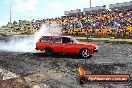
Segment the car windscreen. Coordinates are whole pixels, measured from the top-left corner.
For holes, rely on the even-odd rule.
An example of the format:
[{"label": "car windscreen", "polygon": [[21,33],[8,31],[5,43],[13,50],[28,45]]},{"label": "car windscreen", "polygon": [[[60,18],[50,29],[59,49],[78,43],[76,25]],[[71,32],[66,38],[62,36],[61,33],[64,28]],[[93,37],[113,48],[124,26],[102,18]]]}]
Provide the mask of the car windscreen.
[{"label": "car windscreen", "polygon": [[78,43],[79,41],[77,39],[73,38],[71,38],[71,41],[74,43]]}]

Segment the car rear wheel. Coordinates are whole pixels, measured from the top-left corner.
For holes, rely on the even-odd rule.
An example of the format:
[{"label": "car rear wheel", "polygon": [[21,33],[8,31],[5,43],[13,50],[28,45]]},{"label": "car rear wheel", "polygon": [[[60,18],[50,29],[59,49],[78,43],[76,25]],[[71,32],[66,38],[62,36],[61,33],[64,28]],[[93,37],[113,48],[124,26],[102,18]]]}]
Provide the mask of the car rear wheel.
[{"label": "car rear wheel", "polygon": [[45,53],[46,55],[50,56],[54,53],[53,52],[52,48],[45,48]]},{"label": "car rear wheel", "polygon": [[80,53],[83,58],[90,58],[91,57],[89,49],[85,48],[83,49],[82,49]]}]

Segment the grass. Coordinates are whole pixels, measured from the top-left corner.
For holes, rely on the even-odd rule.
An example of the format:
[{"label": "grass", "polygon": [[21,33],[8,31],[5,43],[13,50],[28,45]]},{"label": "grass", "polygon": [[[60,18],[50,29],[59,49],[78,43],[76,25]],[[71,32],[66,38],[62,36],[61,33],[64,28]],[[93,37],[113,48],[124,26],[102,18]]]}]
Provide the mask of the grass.
[{"label": "grass", "polygon": [[[96,41],[110,41],[123,42],[121,41],[126,42],[132,42],[132,39],[120,39],[122,38],[117,39],[103,38],[90,38],[91,40]],[[5,30],[0,29],[0,34],[9,35],[20,35],[20,32],[9,32]],[[77,39],[82,40],[88,39],[85,37],[80,37],[82,36],[78,37],[74,37]]]},{"label": "grass", "polygon": [[77,39],[88,39],[85,37],[74,37]]},{"label": "grass", "polygon": [[0,34],[5,34],[7,32],[4,30],[0,30]]},{"label": "grass", "polygon": [[106,41],[123,41],[128,42],[132,42],[132,39],[116,39],[104,38],[92,38],[92,40],[97,40],[104,41],[108,40]]},{"label": "grass", "polygon": [[21,33],[19,32],[9,32],[4,30],[0,30],[0,34],[9,35],[19,35]]},{"label": "grass", "polygon": [[5,32],[5,30],[0,30],[0,34],[1,33]]},{"label": "grass", "polygon": [[[100,41],[112,41],[123,42],[121,41],[126,42],[132,42],[132,39],[116,39],[104,38],[90,38],[91,40]],[[79,40],[84,39],[88,39],[85,37],[74,37],[77,39],[81,39]]]}]

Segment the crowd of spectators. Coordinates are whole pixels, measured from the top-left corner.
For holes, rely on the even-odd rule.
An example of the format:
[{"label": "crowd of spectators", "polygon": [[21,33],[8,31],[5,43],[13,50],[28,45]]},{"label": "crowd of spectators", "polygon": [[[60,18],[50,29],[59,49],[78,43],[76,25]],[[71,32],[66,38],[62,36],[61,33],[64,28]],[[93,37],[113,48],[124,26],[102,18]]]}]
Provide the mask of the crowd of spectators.
[{"label": "crowd of spectators", "polygon": [[60,28],[67,33],[69,32],[67,31],[70,31],[75,32],[77,28],[84,29],[87,35],[88,30],[92,29],[91,33],[92,32],[96,32],[94,31],[98,29],[98,31],[105,29],[115,28],[115,31],[118,32],[126,31],[126,28],[130,28],[128,29],[129,31],[128,30],[129,34],[128,32],[129,35],[132,31],[132,10],[129,11],[119,12],[113,12],[107,11],[103,13],[94,14],[86,15],[87,14],[83,15],[78,15],[64,16],[56,18],[52,18],[50,19],[48,18],[46,19],[33,21],[32,24],[33,28],[38,29],[40,29],[42,25],[43,24],[47,25],[47,26],[52,28],[53,27],[58,27]]}]

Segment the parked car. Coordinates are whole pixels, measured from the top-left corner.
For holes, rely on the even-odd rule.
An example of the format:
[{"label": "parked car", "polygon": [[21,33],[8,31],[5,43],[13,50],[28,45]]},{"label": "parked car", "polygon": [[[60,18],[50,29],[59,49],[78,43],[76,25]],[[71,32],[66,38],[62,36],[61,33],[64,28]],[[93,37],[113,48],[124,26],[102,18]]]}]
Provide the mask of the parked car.
[{"label": "parked car", "polygon": [[83,58],[87,58],[91,57],[94,53],[95,52],[99,51],[98,50],[98,46],[96,44],[89,42],[81,42],[70,36],[42,36],[36,44],[36,48],[35,49],[37,50],[44,51],[46,55],[52,55],[54,53],[75,53],[80,54]]}]

